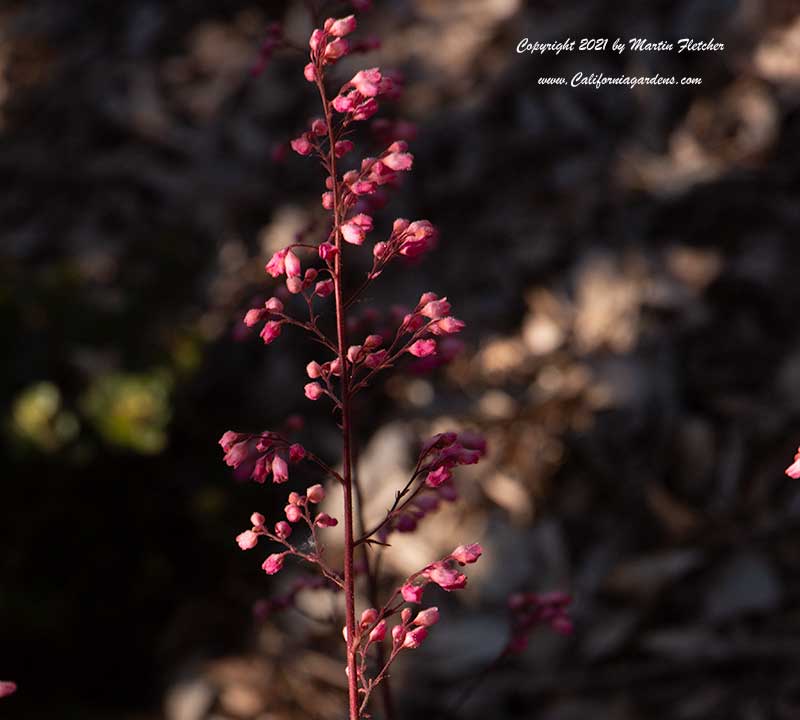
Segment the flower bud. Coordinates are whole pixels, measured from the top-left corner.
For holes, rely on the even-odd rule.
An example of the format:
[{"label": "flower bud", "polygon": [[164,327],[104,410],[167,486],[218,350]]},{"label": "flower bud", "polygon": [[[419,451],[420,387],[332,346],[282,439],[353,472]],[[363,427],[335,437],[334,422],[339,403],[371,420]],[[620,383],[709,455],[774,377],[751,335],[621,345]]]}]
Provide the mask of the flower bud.
[{"label": "flower bud", "polygon": [[282,313],[284,309],[283,303],[276,297],[271,297],[265,304],[265,309],[270,312],[274,314]]},{"label": "flower bud", "polygon": [[332,517],[325,513],[319,513],[314,520],[314,524],[319,527],[325,528],[332,527],[338,525],[338,520]]},{"label": "flower bud", "polygon": [[385,619],[382,619],[372,630],[369,635],[369,640],[372,642],[379,642],[383,641],[386,635],[387,627],[387,623]]},{"label": "flower bud", "polygon": [[305,384],[304,388],[304,392],[306,397],[311,400],[317,400],[323,395],[324,391],[321,385],[316,382]]},{"label": "flower bud", "polygon": [[292,529],[288,522],[284,521],[280,521],[275,524],[274,531],[275,536],[281,539],[286,539],[291,535]]},{"label": "flower bud", "polygon": [[397,625],[392,628],[392,637],[394,645],[401,645],[405,639],[407,631],[405,627],[401,625]]},{"label": "flower bud", "polygon": [[423,595],[424,587],[421,585],[415,585],[410,583],[406,583],[401,588],[401,595],[406,602],[415,603],[420,603]]},{"label": "flower bud", "polygon": [[351,14],[349,16],[335,20],[329,25],[328,32],[335,37],[342,37],[351,33],[355,30],[357,23],[355,16]]},{"label": "flower bud", "polygon": [[482,551],[482,547],[476,543],[466,545],[461,545],[456,548],[451,555],[457,561],[462,564],[470,564],[476,562],[481,557]]},{"label": "flower bud", "polygon": [[299,521],[302,517],[302,512],[301,508],[296,505],[292,504],[288,504],[285,508],[285,514],[288,521],[293,523]]},{"label": "flower bud", "polygon": [[421,626],[429,627],[437,623],[439,619],[439,612],[437,607],[430,607],[418,613],[418,614],[414,620],[414,624]]},{"label": "flower bud", "polygon": [[325,490],[321,484],[315,484],[307,489],[306,493],[307,497],[309,503],[317,504],[323,501],[325,497]]},{"label": "flower bud", "polygon": [[314,379],[321,377],[322,369],[319,363],[315,361],[312,361],[307,364],[306,369],[307,374],[309,378]]},{"label": "flower bud", "polygon": [[407,624],[410,620],[412,615],[412,611],[408,608],[404,608],[401,612],[401,619],[403,624]]},{"label": "flower bud", "polygon": [[282,569],[284,562],[284,553],[276,553],[268,556],[262,565],[262,568],[267,574],[272,575],[277,573]]},{"label": "flower bud", "polygon": [[415,342],[408,348],[408,352],[416,357],[421,358],[427,357],[436,353],[436,341],[431,339],[423,339]]},{"label": "flower bud", "polygon": [[250,515],[250,520],[253,526],[257,528],[263,527],[265,523],[265,517],[261,513],[255,512]]},{"label": "flower bud", "polygon": [[258,539],[258,535],[250,530],[248,530],[239,534],[236,538],[237,543],[242,550],[248,550],[253,548],[257,545]]},{"label": "flower bud", "polygon": [[302,461],[305,457],[306,453],[305,449],[300,443],[295,443],[290,445],[289,452],[289,461],[292,463],[296,463]]},{"label": "flower bud", "polygon": [[288,466],[285,460],[276,454],[272,461],[273,482],[278,483],[282,483],[287,481],[289,476],[288,473]]},{"label": "flower bud", "polygon": [[360,626],[364,628],[369,626],[376,622],[378,618],[378,611],[374,608],[366,608],[362,613],[360,619]]}]

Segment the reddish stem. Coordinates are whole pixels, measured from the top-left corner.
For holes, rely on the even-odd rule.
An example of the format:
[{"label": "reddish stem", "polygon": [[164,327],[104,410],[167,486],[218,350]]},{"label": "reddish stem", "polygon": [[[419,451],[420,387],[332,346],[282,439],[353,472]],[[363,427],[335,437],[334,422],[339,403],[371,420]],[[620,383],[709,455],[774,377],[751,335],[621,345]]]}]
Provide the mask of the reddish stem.
[{"label": "reddish stem", "polygon": [[328,156],[328,166],[333,183],[333,231],[336,249],[333,274],[336,316],[338,353],[341,367],[342,465],[344,516],[344,563],[345,625],[347,632],[347,671],[350,720],[359,720],[358,674],[355,642],[356,636],[354,570],[353,496],[351,460],[351,397],[349,389],[349,376],[345,330],[345,313],[342,288],[342,250],[340,190],[336,173],[335,139],[330,106],[323,83],[321,62],[316,65],[316,83],[324,111],[329,143]]}]

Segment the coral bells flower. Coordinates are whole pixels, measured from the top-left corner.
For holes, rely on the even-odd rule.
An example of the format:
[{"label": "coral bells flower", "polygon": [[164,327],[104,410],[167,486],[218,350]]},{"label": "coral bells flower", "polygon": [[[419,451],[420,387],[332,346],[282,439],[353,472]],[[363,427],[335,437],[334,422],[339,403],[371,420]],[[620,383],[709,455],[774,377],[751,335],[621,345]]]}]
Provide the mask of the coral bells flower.
[{"label": "coral bells flower", "polygon": [[265,344],[270,344],[276,340],[280,336],[282,329],[282,323],[277,321],[269,321],[264,326],[260,334],[260,336]]},{"label": "coral bells flower", "polygon": [[377,67],[365,70],[361,70],[351,79],[350,83],[358,92],[358,93],[366,98],[373,97],[379,94],[381,78],[381,72]]},{"label": "coral bells flower", "polygon": [[411,153],[403,152],[393,152],[381,158],[381,162],[392,170],[397,171],[407,171],[411,169],[413,164],[413,156]]},{"label": "coral bells flower", "polygon": [[244,324],[248,327],[252,327],[262,321],[268,314],[266,310],[262,308],[251,308],[246,314],[244,318]]},{"label": "coral bells flower", "polygon": [[373,629],[369,634],[369,638],[370,642],[382,642],[385,638],[387,630],[387,623],[385,619],[382,619]]},{"label": "coral bells flower", "polygon": [[403,641],[403,647],[409,649],[415,649],[419,647],[428,635],[428,631],[426,627],[419,627],[407,633]]},{"label": "coral bells flower", "polygon": [[263,514],[255,512],[250,515],[250,520],[254,528],[258,528],[263,527],[266,520]]},{"label": "coral bells flower", "polygon": [[436,488],[451,479],[452,475],[449,469],[443,465],[427,474],[425,483],[432,488]]},{"label": "coral bells flower", "polygon": [[408,348],[408,352],[416,357],[422,358],[427,357],[436,353],[436,341],[432,339],[423,339],[415,342]]},{"label": "coral bells flower", "polygon": [[367,232],[371,231],[373,227],[373,221],[372,217],[363,213],[359,213],[341,226],[342,237],[347,242],[355,245],[359,245],[363,244]]},{"label": "coral bells flower", "polygon": [[439,612],[437,607],[431,607],[419,612],[413,622],[415,624],[420,626],[429,627],[435,624],[439,621]]},{"label": "coral bells flower", "polygon": [[277,574],[282,568],[284,563],[284,553],[277,553],[271,555],[266,558],[262,565],[262,569],[269,575]]},{"label": "coral bells flower", "polygon": [[271,297],[265,304],[265,309],[273,314],[279,314],[283,312],[284,308],[282,301],[275,297]]},{"label": "coral bells flower", "polygon": [[451,556],[458,562],[462,564],[470,564],[475,562],[482,556],[482,548],[479,544],[475,543],[474,544],[464,545],[460,545],[452,552]]},{"label": "coral bells flower", "polygon": [[303,515],[302,509],[295,504],[290,503],[285,507],[284,511],[288,521],[293,523],[298,521],[302,519]]},{"label": "coral bells flower", "polygon": [[401,587],[401,595],[406,602],[415,603],[420,603],[423,595],[424,589],[423,585],[418,585],[407,583]]},{"label": "coral bells flower", "polygon": [[417,257],[434,247],[438,234],[436,230],[430,222],[426,220],[420,220],[409,224],[403,235],[403,239],[402,244],[399,250],[400,254],[412,258]]},{"label": "coral bells flower", "polygon": [[288,472],[288,466],[285,460],[276,454],[272,461],[273,482],[278,483],[283,483],[287,481],[289,477]]},{"label": "coral bells flower", "polygon": [[325,491],[322,485],[316,484],[307,489],[306,492],[307,499],[309,503],[317,504],[323,501],[325,497]]},{"label": "coral bells flower", "polygon": [[313,145],[311,142],[307,133],[303,133],[302,135],[290,141],[290,145],[295,152],[302,156],[309,156],[313,150]]},{"label": "coral bells flower", "polygon": [[302,461],[306,455],[306,451],[304,447],[298,443],[295,443],[290,446],[289,451],[289,461],[292,463],[296,463]]},{"label": "coral bells flower", "polygon": [[300,262],[298,258],[291,250],[287,250],[284,263],[285,267],[285,271],[288,277],[299,277],[302,271]]},{"label": "coral bells flower", "polygon": [[325,22],[324,29],[332,35],[336,37],[343,37],[353,32],[357,26],[357,22],[354,15],[349,15],[349,16],[335,20],[332,18],[328,18]]},{"label": "coral bells flower", "polygon": [[9,681],[0,681],[0,698],[6,697],[12,695],[17,691],[17,686],[15,682]]},{"label": "coral bells flower", "polygon": [[435,563],[424,572],[427,577],[446,591],[450,591],[464,588],[467,582],[467,578],[464,574],[453,568],[448,567],[442,563]]},{"label": "coral bells flower", "polygon": [[265,270],[271,277],[278,277],[284,274],[285,270],[285,259],[288,249],[283,249],[273,254],[273,255],[265,266]]},{"label": "coral bells flower", "polygon": [[291,535],[292,529],[290,525],[285,521],[280,521],[275,524],[274,531],[275,536],[281,539],[286,539]]},{"label": "coral bells flower", "polygon": [[446,316],[451,311],[451,306],[445,297],[441,299],[435,299],[425,303],[419,311],[424,316],[430,319],[440,319]]},{"label": "coral bells flower", "polygon": [[239,534],[236,538],[237,543],[242,550],[248,550],[254,548],[258,542],[258,535],[250,530],[248,530]]},{"label": "coral bells flower", "polygon": [[316,382],[312,382],[304,385],[304,392],[306,397],[311,400],[317,400],[324,394],[324,390],[320,384]]},{"label": "coral bells flower", "polygon": [[794,479],[800,479],[800,447],[794,457],[794,462],[785,470],[785,474],[790,477]]},{"label": "coral bells flower", "polygon": [[319,527],[326,528],[333,527],[338,525],[338,520],[332,517],[325,513],[319,513],[314,520],[314,524]]}]

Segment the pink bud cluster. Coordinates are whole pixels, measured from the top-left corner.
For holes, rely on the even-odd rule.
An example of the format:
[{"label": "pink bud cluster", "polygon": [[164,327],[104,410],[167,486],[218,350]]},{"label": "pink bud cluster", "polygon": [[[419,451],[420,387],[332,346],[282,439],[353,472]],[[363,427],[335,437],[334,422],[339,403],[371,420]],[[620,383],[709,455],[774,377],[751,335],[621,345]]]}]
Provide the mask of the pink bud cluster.
[{"label": "pink bud cluster", "polygon": [[[295,555],[312,563],[321,564],[321,550],[316,538],[316,529],[334,527],[339,522],[323,511],[312,515],[310,506],[321,503],[325,496],[324,488],[319,483],[307,488],[305,496],[290,491],[285,509],[286,520],[277,521],[271,532],[266,526],[266,519],[261,513],[255,512],[250,516],[251,528],[240,533],[236,538],[236,542],[243,551],[255,548],[261,535],[275,542],[282,544],[288,550],[269,555],[262,564],[262,569],[269,575],[275,574],[283,568],[284,560],[287,555]],[[303,552],[287,541],[293,531],[292,524],[304,521],[311,533],[315,550],[310,553]]]},{"label": "pink bud cluster", "polygon": [[570,596],[560,591],[540,594],[532,593],[516,593],[509,598],[508,605],[511,615],[511,636],[503,654],[519,654],[527,648],[530,633],[537,627],[541,625],[548,625],[551,629],[559,634],[568,635],[572,633],[573,625],[568,613],[568,608],[572,601]]},{"label": "pink bud cluster", "polygon": [[289,480],[289,463],[295,464],[304,459],[307,451],[298,443],[290,444],[281,436],[275,433],[265,433],[256,435],[226,431],[218,442],[225,453],[224,457],[226,464],[236,469],[246,465],[252,479],[262,485],[271,474],[274,483],[283,483]]},{"label": "pink bud cluster", "polygon": [[417,464],[415,476],[424,477],[424,481],[417,488],[409,499],[391,513],[378,533],[381,540],[385,542],[390,533],[394,531],[404,533],[414,531],[422,519],[438,510],[443,502],[454,502],[459,496],[453,481],[452,471],[457,466],[477,463],[487,452],[486,442],[482,435],[470,432],[448,432],[435,435],[422,447]]},{"label": "pink bud cluster", "polygon": [[455,590],[462,589],[467,585],[467,576],[459,570],[459,566],[476,562],[482,554],[482,547],[478,544],[458,546],[450,555],[430,565],[403,584],[400,591],[404,601],[411,603],[420,603],[426,584],[433,583],[448,592]]}]

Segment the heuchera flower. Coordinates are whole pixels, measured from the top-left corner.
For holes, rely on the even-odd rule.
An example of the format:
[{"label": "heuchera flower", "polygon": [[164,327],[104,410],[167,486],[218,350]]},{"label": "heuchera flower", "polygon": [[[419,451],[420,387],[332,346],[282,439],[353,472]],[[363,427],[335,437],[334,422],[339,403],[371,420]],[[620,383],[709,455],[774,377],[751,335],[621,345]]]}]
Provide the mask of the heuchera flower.
[{"label": "heuchera flower", "polygon": [[428,627],[432,626],[439,621],[439,613],[438,608],[434,606],[421,611],[417,615],[413,622],[416,625]]},{"label": "heuchera flower", "polygon": [[384,640],[386,635],[387,629],[387,623],[385,619],[382,619],[372,630],[369,635],[369,640],[372,642],[380,642]]},{"label": "heuchera flower", "polygon": [[426,627],[419,627],[406,633],[403,643],[403,647],[409,649],[415,649],[419,647],[428,635],[428,631]]},{"label": "heuchera flower", "polygon": [[269,575],[275,574],[282,569],[284,562],[284,553],[275,553],[266,558],[262,565],[262,569]]},{"label": "heuchera flower", "polygon": [[17,686],[15,682],[9,681],[0,681],[0,698],[6,697],[11,695],[17,691]]},{"label": "heuchera flower", "polygon": [[449,567],[443,563],[435,563],[425,570],[425,576],[445,590],[450,591],[460,589],[466,586],[467,580],[466,576],[454,568]]},{"label": "heuchera flower", "polygon": [[261,337],[265,344],[270,344],[276,340],[280,336],[282,329],[282,323],[278,321],[268,321],[265,325],[260,334]]},{"label": "heuchera flower", "polygon": [[785,470],[785,474],[790,477],[794,479],[800,479],[800,447],[794,457],[794,462]]},{"label": "heuchera flower", "polygon": [[338,525],[338,520],[332,517],[325,513],[319,513],[314,520],[314,524],[320,527],[326,528],[333,527]]},{"label": "heuchera flower", "polygon": [[424,589],[423,585],[418,585],[407,583],[401,587],[401,595],[406,602],[415,603],[420,603],[423,595]]},{"label": "heuchera flower", "polygon": [[283,483],[287,481],[289,477],[288,470],[288,466],[286,462],[283,458],[276,454],[272,461],[272,466],[273,482],[278,483]]},{"label": "heuchera flower", "polygon": [[306,489],[306,494],[308,502],[315,504],[317,504],[323,501],[325,497],[325,492],[323,486],[319,484],[316,484]]},{"label": "heuchera flower", "polygon": [[237,543],[242,550],[248,550],[254,548],[258,542],[258,535],[250,530],[247,530],[238,535],[236,538]]},{"label": "heuchera flower", "polygon": [[423,358],[435,354],[436,350],[436,341],[432,339],[422,339],[416,341],[408,348],[408,352],[416,357]]},{"label": "heuchera flower", "polygon": [[462,564],[470,564],[475,562],[482,556],[482,547],[476,543],[466,545],[460,545],[452,552],[451,556],[457,561]]}]

